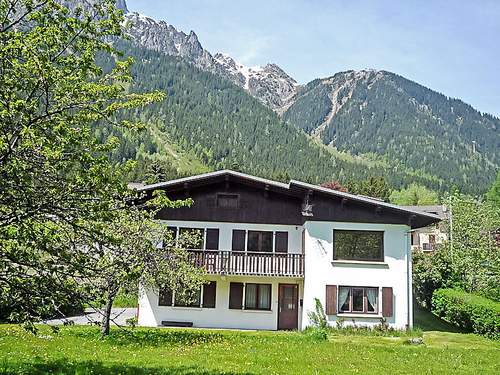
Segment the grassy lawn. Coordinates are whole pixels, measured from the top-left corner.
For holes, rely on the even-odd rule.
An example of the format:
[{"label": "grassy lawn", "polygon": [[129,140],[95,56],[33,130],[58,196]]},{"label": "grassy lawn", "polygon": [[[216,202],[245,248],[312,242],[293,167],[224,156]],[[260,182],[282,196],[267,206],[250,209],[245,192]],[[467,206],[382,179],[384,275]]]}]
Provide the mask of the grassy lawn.
[{"label": "grassy lawn", "polygon": [[36,337],[13,325],[0,325],[0,374],[43,374],[47,373],[64,374],[301,374],[447,374],[500,374],[500,344],[475,335],[435,332],[423,332],[423,345],[411,345],[407,343],[408,337],[386,337],[346,335],[331,335],[327,341],[317,341],[305,334],[296,332],[255,332],[171,329],[148,329],[138,328],[131,331],[125,331],[115,328],[109,338],[101,339],[97,327],[63,327],[57,335],[44,325]]}]

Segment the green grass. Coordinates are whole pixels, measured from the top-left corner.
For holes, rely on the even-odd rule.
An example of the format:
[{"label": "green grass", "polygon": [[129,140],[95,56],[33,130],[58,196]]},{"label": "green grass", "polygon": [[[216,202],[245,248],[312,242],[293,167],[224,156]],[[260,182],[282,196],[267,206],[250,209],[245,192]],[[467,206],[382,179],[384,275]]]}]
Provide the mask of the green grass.
[{"label": "green grass", "polygon": [[296,332],[251,332],[187,329],[152,329],[138,328],[129,332],[114,328],[110,337],[101,340],[97,327],[62,327],[57,335],[48,327],[41,327],[38,336],[34,336],[17,326],[0,324],[0,374],[46,374],[203,374],[207,375],[224,374],[416,374],[500,374],[500,348],[498,343],[475,335],[434,332],[423,332],[423,345],[408,345],[408,337],[385,337],[332,334],[327,341],[316,341],[309,335]]},{"label": "green grass", "polygon": [[122,308],[135,307],[133,308],[137,307],[138,303],[138,297],[137,293],[119,293],[116,297],[113,303],[113,307]]},{"label": "green grass", "polygon": [[418,329],[425,331],[455,332],[456,333],[462,332],[459,328],[441,319],[430,312],[420,308],[418,306],[415,302],[414,305],[414,326]]}]

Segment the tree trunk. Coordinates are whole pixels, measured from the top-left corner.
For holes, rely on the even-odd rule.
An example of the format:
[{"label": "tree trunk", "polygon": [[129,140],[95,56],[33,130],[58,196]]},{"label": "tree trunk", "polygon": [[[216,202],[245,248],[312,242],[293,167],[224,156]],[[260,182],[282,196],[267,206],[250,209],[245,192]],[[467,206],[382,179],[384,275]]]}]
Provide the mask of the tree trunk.
[{"label": "tree trunk", "polygon": [[112,310],[112,306],[117,293],[116,288],[109,283],[108,285],[108,289],[105,308],[104,308],[102,321],[101,326],[101,332],[102,336],[108,336],[110,332],[110,323]]}]

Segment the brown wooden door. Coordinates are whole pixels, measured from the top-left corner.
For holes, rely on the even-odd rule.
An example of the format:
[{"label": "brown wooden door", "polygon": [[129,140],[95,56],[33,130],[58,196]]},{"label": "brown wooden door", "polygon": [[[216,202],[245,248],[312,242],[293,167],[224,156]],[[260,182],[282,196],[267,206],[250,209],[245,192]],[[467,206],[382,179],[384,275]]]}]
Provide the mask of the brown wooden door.
[{"label": "brown wooden door", "polygon": [[298,285],[294,284],[279,284],[279,291],[278,322],[278,330],[292,330],[298,328]]}]

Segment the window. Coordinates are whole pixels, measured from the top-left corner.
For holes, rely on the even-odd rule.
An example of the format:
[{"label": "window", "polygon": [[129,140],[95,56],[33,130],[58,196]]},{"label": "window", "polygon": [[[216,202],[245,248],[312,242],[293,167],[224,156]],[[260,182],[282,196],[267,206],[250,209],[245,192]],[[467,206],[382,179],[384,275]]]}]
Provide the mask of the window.
[{"label": "window", "polygon": [[230,283],[229,304],[229,309],[242,309],[243,287],[243,283],[236,283],[232,282]]},{"label": "window", "polygon": [[248,243],[247,250],[254,252],[273,252],[273,231],[248,231]]},{"label": "window", "polygon": [[235,194],[217,194],[217,207],[221,208],[230,209],[237,209],[239,206],[239,196]]},{"label": "window", "polygon": [[245,230],[233,230],[232,233],[232,250],[235,251],[245,251],[245,239],[246,235]]},{"label": "window", "polygon": [[378,313],[378,297],[379,293],[378,288],[358,287],[339,287],[338,298],[338,309],[339,313],[370,313],[374,314]]},{"label": "window", "polygon": [[203,294],[203,308],[215,308],[216,300],[216,282],[211,280],[208,284],[204,284],[201,289],[194,291],[188,291],[184,294],[174,293],[168,288],[161,288],[159,293],[158,306],[164,306],[189,307],[201,307],[201,295]]},{"label": "window", "polygon": [[276,232],[275,235],[275,252],[283,253],[287,253],[288,251],[288,232]]},{"label": "window", "polygon": [[216,281],[210,281],[210,283],[206,284],[203,285],[203,300],[202,304],[203,308],[215,308],[216,302]]},{"label": "window", "polygon": [[383,240],[384,232],[380,231],[365,231],[343,230],[334,230],[333,235],[333,254],[335,260],[350,260],[373,261],[384,261]]},{"label": "window", "polygon": [[159,292],[159,296],[158,303],[159,306],[172,306],[172,303],[173,295],[171,290],[167,288],[161,288]]},{"label": "window", "polygon": [[195,291],[185,291],[185,294],[175,293],[174,298],[174,306],[183,307],[200,307],[201,297],[201,288]]},{"label": "window", "polygon": [[210,228],[206,230],[206,238],[205,249],[208,250],[218,250],[219,248],[219,229],[214,228]]},{"label": "window", "polygon": [[175,247],[176,243],[177,233],[177,227],[168,226],[167,229],[167,234],[165,238],[163,240],[163,248],[165,249]]},{"label": "window", "polygon": [[204,230],[197,228],[179,228],[179,244],[182,248],[191,249],[203,249],[204,235]]},{"label": "window", "polygon": [[271,310],[271,284],[260,284],[247,283],[245,286],[245,309],[254,310]]}]

